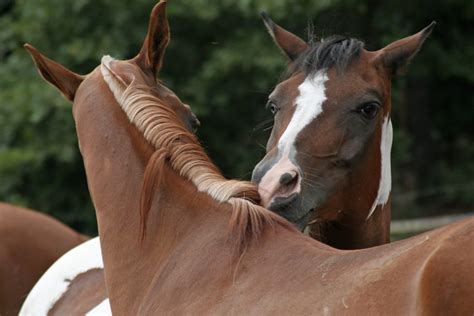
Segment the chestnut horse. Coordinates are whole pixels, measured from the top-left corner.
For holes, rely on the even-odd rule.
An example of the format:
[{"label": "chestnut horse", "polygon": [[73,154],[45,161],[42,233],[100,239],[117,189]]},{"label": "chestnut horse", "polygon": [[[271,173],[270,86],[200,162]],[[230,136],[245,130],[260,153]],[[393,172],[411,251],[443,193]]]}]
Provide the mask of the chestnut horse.
[{"label": "chestnut horse", "polygon": [[3,203],[0,203],[0,315],[17,315],[24,300],[30,290],[40,277],[51,265],[57,259],[70,249],[85,241],[87,238],[45,214]]},{"label": "chestnut horse", "polygon": [[[29,294],[21,310],[20,315],[59,315],[70,314],[107,315],[111,314],[108,297],[104,281],[103,264],[99,240],[97,237],[71,250],[55,262],[41,278]],[[25,48],[29,51],[40,70],[40,73],[48,82],[64,76],[70,77],[70,81],[66,82],[57,81],[54,85],[62,85],[61,91],[68,100],[73,101],[76,88],[75,83],[79,83],[85,78],[70,72],[42,55],[35,48],[25,44]],[[200,123],[188,105],[182,103],[174,94],[163,85],[154,83],[154,78],[150,89],[155,90],[169,103],[171,108],[183,118],[188,130],[194,130]],[[164,8],[155,7],[151,15],[149,30],[140,53],[136,60],[152,58],[160,44],[159,39],[159,34],[154,32],[161,29],[164,17],[159,18],[158,15],[164,15]],[[143,71],[149,75],[154,74],[158,66],[144,64]],[[258,193],[254,191],[256,199]],[[146,53],[151,56],[144,57]]]},{"label": "chestnut horse", "polygon": [[128,61],[115,60],[108,56],[104,57],[100,66],[86,76],[77,75],[29,48],[43,77],[73,101],[73,112],[91,194],[96,208],[104,264],[105,280],[112,310],[115,315],[195,314],[392,314],[432,314],[444,311],[456,314],[472,314],[474,310],[474,254],[471,250],[474,239],[474,220],[470,219],[409,239],[384,246],[352,251],[337,250],[297,232],[290,223],[277,215],[251,202],[258,199],[257,188],[246,182],[225,180],[209,159],[189,129],[189,116],[177,111],[184,108],[177,97],[156,80],[169,39],[169,28],[165,13],[165,2],[160,2],[153,11],[148,36],[138,56]]},{"label": "chestnut horse", "polygon": [[417,34],[394,42],[379,51],[371,52],[364,49],[364,44],[356,39],[339,36],[330,37],[320,41],[312,40],[308,43],[274,23],[264,12],[264,22],[275,42],[289,60],[288,78],[279,83],[270,95],[267,106],[274,116],[273,130],[267,144],[267,154],[254,169],[252,180],[257,183],[262,200],[262,205],[295,223],[302,229],[307,226],[312,237],[339,249],[359,249],[390,242],[391,196],[391,177],[390,154],[392,142],[391,103],[391,79],[405,67],[418,51],[434,26],[434,22]]}]

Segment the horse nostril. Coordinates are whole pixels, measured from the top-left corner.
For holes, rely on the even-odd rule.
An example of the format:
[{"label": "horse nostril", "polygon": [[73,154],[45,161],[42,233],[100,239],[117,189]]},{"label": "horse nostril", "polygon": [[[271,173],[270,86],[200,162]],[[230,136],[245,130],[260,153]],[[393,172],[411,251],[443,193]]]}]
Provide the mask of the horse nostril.
[{"label": "horse nostril", "polygon": [[285,173],[281,176],[279,181],[281,185],[288,186],[289,186],[297,181],[298,177],[298,174],[295,172],[290,172],[292,173],[286,172],[288,173]]}]

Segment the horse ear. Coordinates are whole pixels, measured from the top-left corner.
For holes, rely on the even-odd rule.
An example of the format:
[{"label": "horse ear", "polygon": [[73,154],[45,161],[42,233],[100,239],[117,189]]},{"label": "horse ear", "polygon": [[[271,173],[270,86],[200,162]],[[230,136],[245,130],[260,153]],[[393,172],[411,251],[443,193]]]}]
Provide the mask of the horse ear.
[{"label": "horse ear", "polygon": [[77,89],[84,79],[84,76],[79,75],[67,69],[63,66],[41,54],[39,51],[29,44],[25,44],[24,47],[30,54],[40,74],[45,80],[53,85],[61,91],[61,92],[68,100],[73,101],[76,93]]},{"label": "horse ear", "polygon": [[261,15],[264,23],[270,35],[273,39],[276,44],[290,61],[296,60],[300,55],[304,51],[309,48],[309,45],[303,40],[297,36],[286,30],[275,23],[273,21],[266,12],[262,12]]},{"label": "horse ear", "polygon": [[164,55],[170,40],[170,31],[168,21],[166,14],[166,1],[160,1],[153,9],[150,16],[150,20],[147,34],[139,54],[134,58],[138,65],[145,69],[151,70],[156,75],[161,68]]},{"label": "horse ear", "polygon": [[376,59],[376,61],[380,62],[389,70],[392,75],[397,75],[403,73],[407,66],[418,52],[426,39],[430,34],[437,23],[434,20],[431,24],[419,32],[413,35],[396,41],[379,50]]}]

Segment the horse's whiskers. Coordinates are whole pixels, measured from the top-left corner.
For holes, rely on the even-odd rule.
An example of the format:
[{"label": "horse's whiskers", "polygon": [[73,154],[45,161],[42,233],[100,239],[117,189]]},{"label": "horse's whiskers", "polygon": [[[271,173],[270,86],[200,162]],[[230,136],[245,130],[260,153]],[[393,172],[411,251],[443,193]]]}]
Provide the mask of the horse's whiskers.
[{"label": "horse's whiskers", "polygon": [[261,130],[266,131],[272,128],[273,128],[273,124],[274,120],[273,118],[269,119],[268,119],[256,125],[257,126],[253,129],[254,131]]}]

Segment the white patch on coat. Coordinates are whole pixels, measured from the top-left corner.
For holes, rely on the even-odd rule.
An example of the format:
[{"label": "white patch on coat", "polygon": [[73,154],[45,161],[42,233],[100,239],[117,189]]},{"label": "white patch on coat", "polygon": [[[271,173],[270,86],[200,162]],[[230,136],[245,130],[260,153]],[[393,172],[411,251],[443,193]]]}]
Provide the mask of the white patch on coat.
[{"label": "white patch on coat", "polygon": [[30,292],[22,306],[19,314],[22,316],[38,316],[47,315],[49,311],[67,290],[71,280],[80,274],[92,269],[103,268],[103,264],[100,245],[99,237],[96,237],[72,249],[56,261],[42,276]]},{"label": "white patch on coat", "polygon": [[[276,196],[281,186],[279,181],[281,176],[285,173],[298,173],[299,168],[290,158],[290,154],[293,158],[296,154],[295,146],[294,144],[297,137],[304,128],[308,125],[319,115],[323,112],[322,105],[326,99],[325,90],[325,82],[328,80],[327,71],[324,69],[319,71],[313,76],[308,76],[298,88],[299,94],[294,103],[295,110],[291,119],[286,129],[278,142],[278,149],[280,158],[266,173],[262,178],[258,186],[259,192],[262,196],[262,201],[264,206],[268,207]],[[292,192],[285,192],[286,197],[290,195],[294,192],[299,192],[301,187],[301,176],[298,181]]]},{"label": "white patch on coat", "polygon": [[390,196],[391,190],[391,150],[393,138],[393,129],[391,121],[387,115],[384,120],[382,127],[380,150],[381,152],[381,168],[378,192],[372,206],[366,219],[369,219],[379,205],[383,206],[387,203]]},{"label": "white patch on coat", "polygon": [[97,316],[112,315],[109,299],[106,299],[103,301],[98,305],[87,313],[86,312],[86,316]]}]

